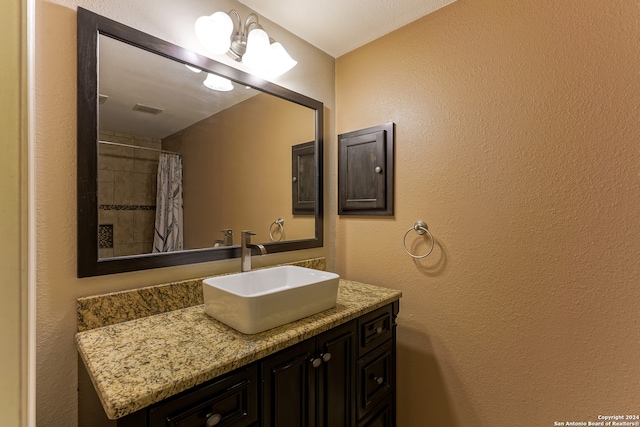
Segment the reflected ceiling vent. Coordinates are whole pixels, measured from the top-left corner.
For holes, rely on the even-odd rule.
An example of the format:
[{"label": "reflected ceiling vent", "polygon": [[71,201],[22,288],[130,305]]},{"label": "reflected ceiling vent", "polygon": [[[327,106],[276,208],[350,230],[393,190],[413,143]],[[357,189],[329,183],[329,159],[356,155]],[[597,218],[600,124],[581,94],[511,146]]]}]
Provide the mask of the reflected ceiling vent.
[{"label": "reflected ceiling vent", "polygon": [[105,103],[109,98],[109,96],[101,94],[99,94],[99,103],[100,105]]},{"label": "reflected ceiling vent", "polygon": [[134,111],[138,111],[155,115],[157,115],[163,112],[165,110],[158,108],[149,106],[141,104],[137,104],[132,108]]}]

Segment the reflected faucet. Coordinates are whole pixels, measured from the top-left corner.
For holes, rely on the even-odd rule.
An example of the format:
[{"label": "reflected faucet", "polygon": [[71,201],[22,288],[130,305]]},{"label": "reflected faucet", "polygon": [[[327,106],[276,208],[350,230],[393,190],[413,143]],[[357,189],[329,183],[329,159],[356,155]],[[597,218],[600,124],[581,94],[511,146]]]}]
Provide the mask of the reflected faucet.
[{"label": "reflected faucet", "polygon": [[251,270],[251,249],[254,248],[260,250],[260,255],[264,255],[267,253],[265,247],[260,244],[255,244],[251,243],[251,237],[257,233],[247,230],[242,230],[241,233],[241,271],[246,272]]},{"label": "reflected faucet", "polygon": [[220,231],[223,233],[224,240],[216,240],[214,243],[214,247],[228,246],[232,246],[233,244],[233,233],[232,229],[224,229]]}]

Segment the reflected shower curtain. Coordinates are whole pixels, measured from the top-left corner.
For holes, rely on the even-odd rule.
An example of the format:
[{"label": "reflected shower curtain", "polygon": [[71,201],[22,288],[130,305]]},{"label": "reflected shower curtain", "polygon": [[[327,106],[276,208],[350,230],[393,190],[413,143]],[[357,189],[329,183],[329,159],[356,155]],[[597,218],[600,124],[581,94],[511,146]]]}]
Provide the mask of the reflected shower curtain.
[{"label": "reflected shower curtain", "polygon": [[177,155],[162,153],[159,159],[157,178],[156,214],[153,250],[154,253],[175,251],[183,249],[183,208],[182,185],[182,166],[181,157]]}]

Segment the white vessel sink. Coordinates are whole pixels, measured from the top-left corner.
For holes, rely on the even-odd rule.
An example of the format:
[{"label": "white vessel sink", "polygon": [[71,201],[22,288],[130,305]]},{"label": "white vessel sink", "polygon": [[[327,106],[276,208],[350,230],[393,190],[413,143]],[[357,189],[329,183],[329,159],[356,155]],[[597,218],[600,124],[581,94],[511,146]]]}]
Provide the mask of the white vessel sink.
[{"label": "white vessel sink", "polygon": [[245,334],[255,334],[331,308],[336,305],[339,276],[333,273],[295,266],[281,266],[271,268],[209,278],[203,281],[203,292],[206,313],[217,320]]}]

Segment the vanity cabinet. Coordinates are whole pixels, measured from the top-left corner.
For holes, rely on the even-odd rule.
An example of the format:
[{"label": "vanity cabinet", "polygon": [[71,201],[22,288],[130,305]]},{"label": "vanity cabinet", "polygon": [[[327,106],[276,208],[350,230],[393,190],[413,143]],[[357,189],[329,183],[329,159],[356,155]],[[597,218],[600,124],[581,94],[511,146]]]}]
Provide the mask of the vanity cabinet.
[{"label": "vanity cabinet", "polygon": [[262,427],[345,427],[355,425],[355,415],[354,384],[356,344],[356,322],[352,321],[278,353],[265,359],[261,364],[263,383],[262,400],[263,408]]},{"label": "vanity cabinet", "polygon": [[340,427],[393,426],[395,418],[395,319],[398,307],[397,303],[379,309],[267,358],[261,364],[263,382],[262,399],[263,412],[262,427]]},{"label": "vanity cabinet", "polygon": [[234,371],[116,420],[108,420],[82,362],[79,367],[79,427],[395,427],[395,318],[398,312],[399,302],[394,302]]}]

